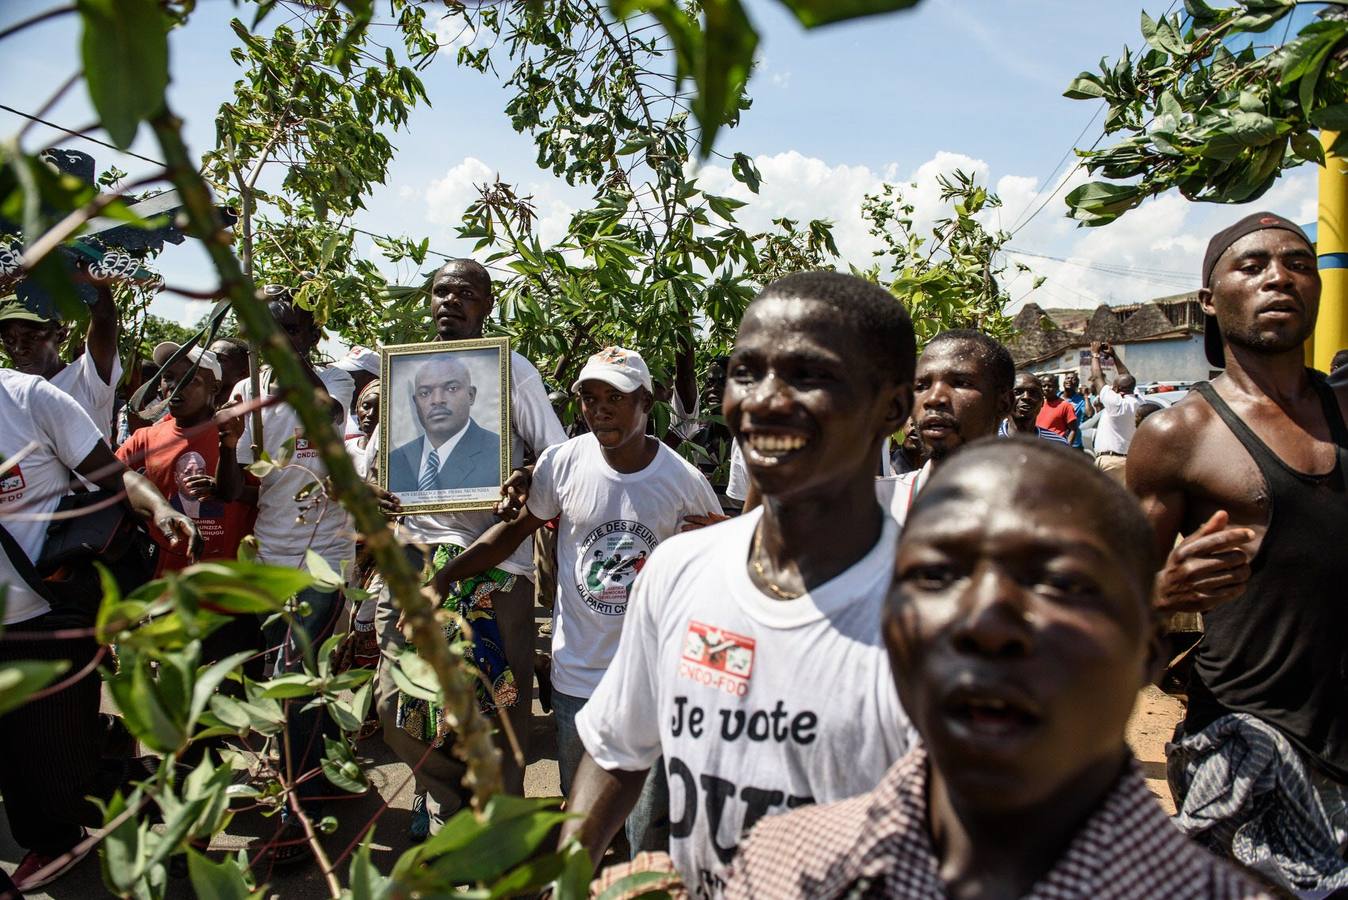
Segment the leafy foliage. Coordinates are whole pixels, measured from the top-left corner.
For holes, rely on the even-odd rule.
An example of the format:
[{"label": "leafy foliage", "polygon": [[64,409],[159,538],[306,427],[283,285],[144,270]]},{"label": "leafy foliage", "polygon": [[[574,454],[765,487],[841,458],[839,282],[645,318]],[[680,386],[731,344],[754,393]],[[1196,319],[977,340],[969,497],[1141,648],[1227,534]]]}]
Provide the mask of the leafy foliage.
[{"label": "leafy foliage", "polygon": [[880,193],[866,196],[861,214],[871,224],[870,232],[885,245],[875,254],[879,258],[866,275],[880,282],[904,302],[913,321],[920,347],[941,331],[953,328],[972,328],[1003,339],[1011,333],[1011,323],[1003,311],[1011,299],[997,280],[1003,269],[993,261],[1011,237],[1006,232],[988,232],[977,217],[982,211],[1002,205],[998,196],[977,185],[972,176],[957,170],[950,177],[939,176],[941,201],[951,203],[953,215],[936,220],[930,240],[916,232],[912,217],[916,210],[897,187],[886,183]]},{"label": "leafy foliage", "polygon": [[[1064,94],[1072,99],[1106,100],[1105,134],[1125,136],[1110,148],[1078,151],[1088,170],[1111,179],[1084,184],[1066,197],[1073,216],[1086,225],[1105,225],[1152,196],[1174,188],[1190,200],[1237,203],[1255,200],[1268,190],[1282,171],[1309,162],[1324,164],[1324,154],[1316,130],[1337,131],[1348,126],[1348,9],[1331,4],[1285,44],[1260,46],[1257,37],[1290,20],[1298,0],[1239,0],[1230,7],[1214,8],[1202,0],[1185,0],[1185,12],[1154,19],[1143,11],[1140,29],[1147,48],[1133,55],[1127,48],[1117,61],[1102,60],[1099,73],[1082,72]],[[1337,153],[1348,147],[1339,137],[1331,148]]]}]

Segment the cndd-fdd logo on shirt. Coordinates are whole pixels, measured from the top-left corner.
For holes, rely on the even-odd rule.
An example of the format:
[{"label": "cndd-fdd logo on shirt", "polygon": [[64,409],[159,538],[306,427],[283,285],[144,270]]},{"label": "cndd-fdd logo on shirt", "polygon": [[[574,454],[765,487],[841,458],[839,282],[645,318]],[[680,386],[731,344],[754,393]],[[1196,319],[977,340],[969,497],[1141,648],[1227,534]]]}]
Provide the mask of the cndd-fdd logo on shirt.
[{"label": "cndd-fdd logo on shirt", "polygon": [[575,580],[578,593],[590,608],[604,615],[624,615],[626,607],[629,588],[658,543],[652,530],[638,522],[627,520],[612,520],[593,529],[582,542],[576,565]]}]

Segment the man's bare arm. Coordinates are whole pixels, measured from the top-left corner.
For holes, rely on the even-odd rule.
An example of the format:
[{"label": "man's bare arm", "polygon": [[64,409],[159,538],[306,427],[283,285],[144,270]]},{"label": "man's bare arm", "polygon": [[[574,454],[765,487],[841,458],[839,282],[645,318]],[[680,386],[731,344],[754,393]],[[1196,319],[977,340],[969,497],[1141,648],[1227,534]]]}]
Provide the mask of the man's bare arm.
[{"label": "man's bare arm", "polygon": [[86,352],[90,354],[100,378],[107,384],[111,384],[112,374],[118,351],[117,344],[118,320],[112,293],[108,284],[96,283],[97,299],[91,308],[91,314],[85,342]]},{"label": "man's bare arm", "polygon": [[596,869],[610,843],[636,804],[649,771],[606,770],[593,760],[588,752],[582,757],[573,781],[571,792],[566,804],[567,811],[584,817],[565,821],[562,826],[559,843],[564,843],[573,835],[577,836]]},{"label": "man's bare arm", "polygon": [[1183,462],[1192,453],[1191,438],[1196,431],[1190,411],[1179,407],[1159,412],[1147,418],[1134,437],[1127,456],[1126,479],[1152,525],[1158,550],[1167,560],[1157,580],[1154,604],[1162,613],[1205,612],[1241,595],[1250,577],[1249,554],[1244,548],[1254,537],[1253,530],[1243,527],[1228,527],[1228,514],[1219,510],[1190,535],[1176,544],[1187,510],[1189,492],[1183,474]]}]

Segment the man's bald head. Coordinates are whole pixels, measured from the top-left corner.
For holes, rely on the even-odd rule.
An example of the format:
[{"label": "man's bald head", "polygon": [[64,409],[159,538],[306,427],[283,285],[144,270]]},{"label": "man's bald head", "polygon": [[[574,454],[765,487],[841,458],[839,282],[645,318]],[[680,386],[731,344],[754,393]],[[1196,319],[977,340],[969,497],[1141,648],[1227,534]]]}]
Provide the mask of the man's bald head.
[{"label": "man's bald head", "polygon": [[469,368],[459,359],[448,356],[433,359],[422,366],[417,372],[412,385],[412,401],[420,423],[432,445],[438,446],[451,438],[468,424],[471,409],[476,397],[476,389],[473,385]]}]

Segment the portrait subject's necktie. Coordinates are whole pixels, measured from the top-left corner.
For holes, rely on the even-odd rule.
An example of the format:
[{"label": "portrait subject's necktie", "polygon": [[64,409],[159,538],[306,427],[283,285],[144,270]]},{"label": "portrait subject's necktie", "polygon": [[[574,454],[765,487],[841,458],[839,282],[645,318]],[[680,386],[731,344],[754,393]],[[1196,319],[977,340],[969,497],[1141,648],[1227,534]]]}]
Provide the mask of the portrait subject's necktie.
[{"label": "portrait subject's necktie", "polygon": [[440,461],[437,452],[433,448],[428,456],[418,484],[418,491],[431,491],[436,489],[436,482],[440,466]]}]

